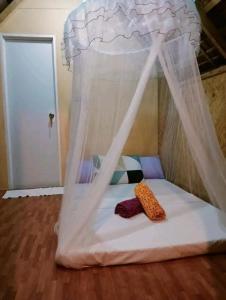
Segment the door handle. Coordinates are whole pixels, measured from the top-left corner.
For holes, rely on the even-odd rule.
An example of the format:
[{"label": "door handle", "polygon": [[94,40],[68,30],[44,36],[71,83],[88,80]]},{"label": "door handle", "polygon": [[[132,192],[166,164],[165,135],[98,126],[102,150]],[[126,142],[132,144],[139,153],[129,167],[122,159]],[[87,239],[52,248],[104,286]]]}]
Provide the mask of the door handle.
[{"label": "door handle", "polygon": [[49,126],[51,129],[53,125],[53,121],[55,116],[53,113],[49,113]]}]

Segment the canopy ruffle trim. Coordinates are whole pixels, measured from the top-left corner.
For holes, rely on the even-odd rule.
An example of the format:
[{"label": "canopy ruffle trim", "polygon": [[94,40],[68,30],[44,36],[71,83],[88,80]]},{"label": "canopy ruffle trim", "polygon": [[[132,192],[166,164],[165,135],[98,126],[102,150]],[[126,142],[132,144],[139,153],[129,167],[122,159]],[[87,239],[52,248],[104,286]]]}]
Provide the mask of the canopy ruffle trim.
[{"label": "canopy ruffle trim", "polygon": [[[63,49],[65,52],[66,64],[70,66],[72,59],[91,47],[97,51],[116,54],[138,51],[150,47],[152,40],[153,34],[164,34],[166,41],[176,38],[182,35],[186,35],[196,51],[199,47],[201,26],[199,16],[194,4],[191,0],[160,0],[156,1],[140,0],[88,0],[81,4],[78,8],[71,12],[65,24]],[[129,41],[126,46],[124,39]]]}]

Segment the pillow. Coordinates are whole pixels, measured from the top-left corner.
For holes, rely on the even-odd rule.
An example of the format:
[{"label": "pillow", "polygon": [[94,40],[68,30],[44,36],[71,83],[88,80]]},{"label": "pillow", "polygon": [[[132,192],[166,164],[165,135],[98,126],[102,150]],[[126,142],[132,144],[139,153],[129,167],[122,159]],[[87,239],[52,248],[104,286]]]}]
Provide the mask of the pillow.
[{"label": "pillow", "polygon": [[134,216],[143,212],[144,212],[143,206],[142,205],[138,198],[132,198],[134,199],[125,200],[121,202],[118,203],[115,208],[115,214],[117,214],[124,218],[130,218]]},{"label": "pillow", "polygon": [[136,196],[139,200],[141,203],[146,214],[149,218],[150,220],[155,221],[160,221],[165,219],[166,218],[166,214],[164,210],[161,206],[158,201],[149,187],[149,186],[142,182],[136,185],[134,191]]},{"label": "pillow", "polygon": [[140,159],[141,165],[145,179],[163,179],[165,178],[164,175],[159,157],[157,156],[141,156]]},{"label": "pillow", "polygon": [[80,174],[79,183],[88,183],[92,180],[93,174],[93,164],[92,160],[83,160],[80,166]]},{"label": "pillow", "polygon": [[[119,184],[137,183],[139,182],[144,178],[143,173],[141,167],[140,161],[138,156],[121,156],[118,162],[118,164],[114,173],[113,174],[110,184],[112,185]],[[97,174],[98,173],[102,163],[104,156],[97,155],[93,157],[94,169],[95,174]]]}]

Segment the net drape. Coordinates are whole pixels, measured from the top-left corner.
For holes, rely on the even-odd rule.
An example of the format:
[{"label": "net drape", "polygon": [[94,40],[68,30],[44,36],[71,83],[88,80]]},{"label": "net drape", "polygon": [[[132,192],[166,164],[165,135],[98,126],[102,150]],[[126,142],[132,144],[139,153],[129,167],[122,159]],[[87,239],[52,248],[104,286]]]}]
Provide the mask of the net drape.
[{"label": "net drape", "polygon": [[[157,86],[150,84],[160,76],[165,77],[180,119],[189,149],[196,166],[196,168],[212,202],[226,211],[226,170],[225,161],[218,142],[203,90],[195,54],[198,48],[200,23],[196,9],[191,0],[131,1],[124,0],[116,1],[97,1],[89,0],[70,15],[65,26],[65,39],[64,44],[67,63],[73,71],[73,93],[71,109],[70,145],[68,157],[64,196],[59,219],[58,246],[56,255],[57,261],[67,266],[76,266],[73,262],[73,254],[80,257],[77,267],[90,264],[83,258],[83,250],[102,242],[96,233],[98,225],[98,210],[104,209],[102,202],[104,195],[135,120],[139,108],[142,103],[144,92],[148,90],[149,95],[156,94]],[[107,241],[121,235],[125,235],[140,229],[132,227],[125,232],[112,228],[112,232],[101,238]],[[103,159],[100,169],[96,170],[92,162],[95,155],[101,155]],[[76,228],[72,227],[73,222],[76,217]],[[84,166],[86,166],[86,173],[84,181]],[[67,236],[64,232],[74,232]],[[165,129],[168,134],[173,131]],[[152,100],[150,96],[150,105]]]},{"label": "net drape", "polygon": [[[132,54],[129,57],[120,55],[114,61],[116,65],[112,64],[113,69],[117,64],[117,69],[121,68],[125,71],[125,64],[131,69],[131,62],[133,67],[132,73],[123,73],[113,76],[112,70],[108,73],[104,72],[105,78],[98,77],[98,71],[95,71],[95,79],[92,78],[92,85],[98,80],[98,93],[91,86],[88,86],[84,91],[89,94],[92,90],[92,97],[87,96],[80,102],[74,100],[73,105],[80,109],[79,118],[77,122],[76,134],[76,138],[70,149],[68,164],[68,173],[66,182],[64,199],[61,211],[59,237],[68,248],[75,247],[80,250],[97,242],[97,238],[92,225],[96,217],[95,213],[101,204],[103,194],[110,180],[136,117],[148,81],[156,76],[154,65],[158,54],[163,37],[158,35],[149,52]],[[105,156],[99,172],[95,177],[90,177],[86,183],[78,187],[81,174],[81,166],[84,161],[88,159],[92,160],[92,157],[97,154]],[[71,223],[70,218],[64,218],[63,215],[70,215],[71,209],[76,210],[77,227],[73,229],[76,237],[72,240],[68,240],[67,236],[60,233],[66,229],[71,231]],[[99,88],[102,88],[108,100],[107,106],[104,106],[104,99],[99,96]],[[89,64],[87,77],[83,73],[84,80],[90,82],[90,68],[94,67]],[[95,63],[98,61],[98,67],[93,69],[97,70],[103,62],[103,54],[101,54],[101,63],[96,57]],[[111,89],[118,87],[119,95],[118,93]],[[98,53],[91,53],[95,56],[100,56]],[[109,79],[110,85],[105,83]],[[107,119],[105,114],[108,114]],[[75,207],[75,200],[77,204]]]},{"label": "net drape", "polygon": [[185,39],[182,38],[169,42],[162,47],[162,51],[159,57],[162,68],[167,81],[184,130],[187,142],[198,172],[207,191],[212,203],[226,211],[226,162],[219,144],[212,119],[209,111],[208,104],[203,88],[196,58],[192,47]]}]

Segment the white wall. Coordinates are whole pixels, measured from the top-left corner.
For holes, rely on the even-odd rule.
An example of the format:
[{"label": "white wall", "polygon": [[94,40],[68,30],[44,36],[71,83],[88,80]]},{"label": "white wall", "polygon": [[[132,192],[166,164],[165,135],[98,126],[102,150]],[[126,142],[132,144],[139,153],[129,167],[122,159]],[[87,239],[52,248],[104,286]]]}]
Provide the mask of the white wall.
[{"label": "white wall", "polygon": [[[6,33],[48,34],[52,34],[56,36],[57,69],[59,104],[61,139],[62,170],[64,175],[65,168],[66,156],[68,144],[68,130],[69,108],[71,93],[71,83],[72,75],[62,64],[62,60],[61,43],[63,35],[63,29],[64,23],[69,13],[80,2],[77,0],[22,0],[0,25],[0,31]],[[140,110],[137,123],[134,126],[130,136],[130,139],[123,152],[139,154],[156,154],[158,149],[158,133],[157,122],[158,116],[157,95],[154,96],[156,100],[152,100],[152,106],[148,105],[149,96],[147,91],[143,105]],[[0,166],[1,170],[0,175],[0,188],[7,188],[7,168],[6,159],[7,155],[4,137],[4,127],[2,101],[2,89],[0,86]],[[151,131],[149,132],[145,129],[150,125]]]}]

